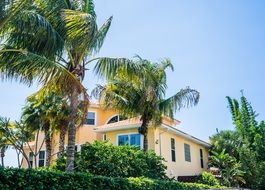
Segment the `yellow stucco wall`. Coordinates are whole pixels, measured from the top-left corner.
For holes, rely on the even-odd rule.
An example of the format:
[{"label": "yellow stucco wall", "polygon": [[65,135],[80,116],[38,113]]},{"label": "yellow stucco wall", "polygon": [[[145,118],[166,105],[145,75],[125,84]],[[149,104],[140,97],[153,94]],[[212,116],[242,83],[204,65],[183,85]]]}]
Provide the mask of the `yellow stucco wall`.
[{"label": "yellow stucco wall", "polygon": [[[192,141],[180,136],[170,132],[165,132],[161,129],[157,129],[155,132],[155,136],[158,141],[162,143],[160,144],[162,145],[156,144],[156,152],[159,156],[160,154],[160,145],[161,147],[161,156],[165,158],[166,162],[165,163],[168,167],[167,171],[167,175],[170,177],[196,175],[200,174],[203,171],[207,169],[208,157],[208,149],[203,146],[193,142]],[[191,162],[189,162],[185,161],[184,150],[184,143],[189,144],[190,146]],[[175,139],[176,162],[172,162],[171,153],[171,138]],[[200,159],[200,149],[204,150],[203,151],[204,168],[201,168]],[[159,141],[159,133],[162,135],[160,135],[161,141]]]},{"label": "yellow stucco wall", "polygon": [[[171,132],[166,132],[158,127],[156,128],[150,127],[148,131],[148,144],[149,148],[155,151],[157,155],[160,155],[164,157],[166,161],[165,163],[168,168],[166,172],[169,177],[173,177],[189,175],[196,175],[207,169],[208,155],[208,150],[203,146],[199,144]],[[93,142],[96,140],[103,140],[103,134],[107,134],[106,135],[107,140],[117,146],[117,137],[119,134],[138,133],[137,128],[124,130],[114,131],[103,133],[95,133],[94,128],[98,126],[105,125],[109,119],[117,114],[117,112],[113,110],[105,110],[101,109],[97,106],[91,106],[88,111],[96,113],[96,121],[95,125],[85,125],[77,129],[76,136],[76,144],[79,146],[88,142]],[[53,147],[52,151],[54,156],[52,158],[53,162],[56,158],[56,154],[58,151],[59,133],[54,133],[53,138]],[[171,138],[175,138],[176,150],[176,162],[171,162]],[[191,162],[185,161],[184,152],[184,143],[189,144],[191,151]],[[203,149],[204,163],[204,168],[201,168],[200,161],[200,149]],[[172,126],[177,123],[172,121],[167,118],[163,119],[164,124]],[[39,139],[39,147],[44,137],[43,133],[41,133]],[[26,161],[23,161],[23,167],[27,167]],[[42,150],[45,150],[45,145],[44,143]],[[28,148],[25,148],[28,154],[29,152]],[[67,134],[66,136],[66,146],[67,144]]]}]

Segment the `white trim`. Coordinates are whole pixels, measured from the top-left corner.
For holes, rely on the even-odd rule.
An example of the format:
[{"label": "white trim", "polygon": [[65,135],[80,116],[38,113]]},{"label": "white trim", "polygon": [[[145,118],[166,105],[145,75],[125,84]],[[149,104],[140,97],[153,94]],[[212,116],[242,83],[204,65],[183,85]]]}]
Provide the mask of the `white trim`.
[{"label": "white trim", "polygon": [[207,143],[201,140],[190,135],[175,128],[168,126],[164,124],[162,124],[161,127],[166,129],[170,132],[172,132],[191,141],[201,145],[205,147],[210,148],[210,144]]},{"label": "white trim", "polygon": [[[129,139],[129,144],[130,142],[130,135],[137,134],[141,135],[140,136],[140,149],[143,149],[143,135],[139,134],[141,133],[134,132],[130,132],[132,133],[125,133],[117,134],[116,137],[116,145],[119,146],[118,142],[119,136],[128,135]],[[129,146],[131,146],[130,144]]]},{"label": "white trim", "polygon": [[105,127],[103,128],[97,127],[99,128],[94,128],[95,131],[101,133],[109,132],[110,131],[115,131],[122,130],[131,129],[138,128],[142,125],[140,124],[133,124],[129,125],[124,125],[120,126],[108,127],[109,128]]}]

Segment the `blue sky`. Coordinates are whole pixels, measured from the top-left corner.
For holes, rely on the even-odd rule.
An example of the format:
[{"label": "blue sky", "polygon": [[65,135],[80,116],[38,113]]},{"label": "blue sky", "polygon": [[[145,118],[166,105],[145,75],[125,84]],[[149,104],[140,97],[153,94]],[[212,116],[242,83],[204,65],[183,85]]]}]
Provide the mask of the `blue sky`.
[{"label": "blue sky", "polygon": [[[264,86],[265,56],[265,1],[251,0],[214,0],[180,0],[156,1],[146,0],[96,0],[95,3],[99,24],[102,24],[104,20],[113,15],[113,22],[104,45],[99,55],[103,56],[132,58],[136,53],[144,58],[156,61],[162,58],[170,58],[175,68],[174,72],[168,71],[168,96],[187,86],[198,90],[202,95],[198,106],[190,109],[184,109],[176,113],[176,118],[182,121],[179,128],[197,137],[207,141],[209,136],[215,133],[216,129],[229,129],[233,128],[225,96],[240,98],[240,90],[244,88],[244,93],[255,109],[260,114],[258,119],[265,119],[265,90]],[[37,89],[36,85],[30,88],[15,82],[0,82],[0,115],[18,119],[20,115],[21,109],[25,102],[25,98]],[[93,64],[83,84],[90,90],[100,81],[92,74]],[[10,164],[14,163],[13,154],[9,154],[6,160]]]}]

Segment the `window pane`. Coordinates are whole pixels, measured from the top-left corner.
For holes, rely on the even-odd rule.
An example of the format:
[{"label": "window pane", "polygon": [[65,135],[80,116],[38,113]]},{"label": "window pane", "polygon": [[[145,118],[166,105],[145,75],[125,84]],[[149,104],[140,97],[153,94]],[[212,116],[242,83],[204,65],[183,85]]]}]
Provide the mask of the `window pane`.
[{"label": "window pane", "polygon": [[185,160],[186,161],[191,162],[190,148],[190,145],[186,144],[184,144]]},{"label": "window pane", "polygon": [[91,125],[95,125],[95,113],[93,112],[88,112],[87,117],[86,124]]},{"label": "window pane", "polygon": [[175,162],[176,161],[176,157],[175,146],[175,139],[173,138],[171,138],[171,153],[172,161]]},{"label": "window pane", "polygon": [[40,151],[39,154],[39,158],[38,165],[39,167],[43,167],[45,162],[45,151]]},{"label": "window pane", "polygon": [[130,137],[130,144],[131,146],[135,146],[140,147],[140,134],[131,134]]},{"label": "window pane", "polygon": [[95,119],[95,112],[88,112],[87,118],[90,119]]},{"label": "window pane", "polygon": [[33,152],[30,152],[29,155],[29,161],[33,161]]},{"label": "window pane", "polygon": [[118,145],[129,145],[129,136],[127,135],[122,135],[118,136]]},{"label": "window pane", "polygon": [[39,160],[39,165],[37,166],[42,167],[44,166],[44,160]]},{"label": "window pane", "polygon": [[203,153],[203,150],[201,148],[200,151],[200,156],[201,168],[204,168]]},{"label": "window pane", "polygon": [[45,151],[40,151],[39,154],[39,159],[44,159],[45,157]]},{"label": "window pane", "polygon": [[109,120],[107,124],[118,122],[118,116],[115,116],[113,117]]}]

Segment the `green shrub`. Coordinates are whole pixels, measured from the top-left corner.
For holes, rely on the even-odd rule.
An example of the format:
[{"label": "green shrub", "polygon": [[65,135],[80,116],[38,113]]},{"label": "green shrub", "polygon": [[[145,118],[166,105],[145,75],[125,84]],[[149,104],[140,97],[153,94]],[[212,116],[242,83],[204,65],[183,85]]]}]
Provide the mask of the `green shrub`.
[{"label": "green shrub", "polygon": [[[154,179],[167,179],[165,172],[166,166],[162,163],[163,159],[155,154],[152,150],[145,153],[143,151],[131,146],[116,146],[106,142],[99,142],[99,141],[92,144],[88,144],[82,145],[81,152],[76,155],[76,171],[81,172],[90,173],[94,175],[102,175],[110,177],[140,177],[142,176]],[[65,159],[63,158],[58,160],[55,168],[59,170],[64,171],[65,167]]]},{"label": "green shrub", "polygon": [[199,178],[198,182],[204,184],[210,185],[212,186],[216,186],[220,185],[219,182],[213,174],[208,172],[203,172],[199,177]]},{"label": "green shrub", "polygon": [[208,185],[187,183],[183,183],[175,181],[169,180],[158,180],[150,179],[142,177],[138,178],[117,178],[102,176],[92,176],[91,174],[79,173],[68,173],[57,171],[34,170],[32,169],[16,169],[10,168],[6,169],[0,168],[0,190],[21,190],[19,189],[27,190],[47,190],[45,189],[54,190],[119,190],[195,190],[208,189],[213,187]]}]

